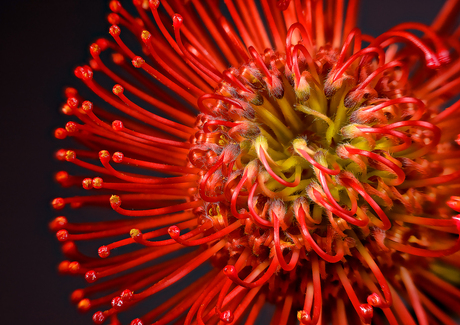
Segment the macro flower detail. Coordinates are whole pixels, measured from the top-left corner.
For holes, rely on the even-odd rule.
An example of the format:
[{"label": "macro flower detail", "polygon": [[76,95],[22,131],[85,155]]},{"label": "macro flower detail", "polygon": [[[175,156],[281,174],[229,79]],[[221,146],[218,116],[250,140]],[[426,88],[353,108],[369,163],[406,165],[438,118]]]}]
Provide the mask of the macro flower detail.
[{"label": "macro flower detail", "polygon": [[[459,31],[451,32],[460,8],[460,1],[448,0],[431,26],[413,22],[400,24],[375,38],[364,34],[356,26],[358,1],[331,0],[259,1],[224,1],[227,12],[223,14],[219,1],[132,1],[139,17],[134,17],[117,1],[110,1],[110,38],[99,39],[90,46],[90,64],[75,68],[75,74],[94,95],[95,103],[68,87],[62,112],[74,119],[55,131],[56,139],[75,138],[79,149],[58,149],[55,158],[75,164],[86,176],[59,171],[55,178],[63,187],[81,186],[91,194],[56,198],[51,203],[56,210],[94,205],[113,208],[102,213],[99,220],[84,223],[59,216],[50,223],[67,259],[58,266],[61,273],[83,276],[90,285],[72,292],[71,299],[83,313],[92,310],[94,323],[143,325],[150,324],[255,324],[265,304],[275,305],[271,324],[454,324],[460,307],[458,252],[460,248],[459,133],[460,106],[458,85],[460,78]],[[105,243],[93,249],[93,257],[79,249],[80,242]],[[148,312],[132,317],[130,310],[156,302]],[[164,292],[172,288],[177,291],[166,299]],[[199,278],[189,282],[191,273]]]}]

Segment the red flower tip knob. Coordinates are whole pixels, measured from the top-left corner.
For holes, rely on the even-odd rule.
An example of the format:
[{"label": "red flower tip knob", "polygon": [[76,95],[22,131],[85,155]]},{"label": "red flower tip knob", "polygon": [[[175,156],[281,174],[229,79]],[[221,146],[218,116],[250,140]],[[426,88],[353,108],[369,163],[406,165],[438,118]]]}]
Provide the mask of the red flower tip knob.
[{"label": "red flower tip knob", "polygon": [[141,319],[137,318],[133,320],[132,320],[130,324],[131,325],[144,325],[143,321]]},{"label": "red flower tip knob", "polygon": [[73,274],[77,274],[80,270],[80,263],[78,261],[74,261],[70,263],[68,267],[69,272]]},{"label": "red flower tip knob", "polygon": [[118,309],[122,308],[124,303],[123,299],[120,297],[116,297],[112,299],[111,304],[113,308]]},{"label": "red flower tip knob", "polygon": [[72,114],[73,116],[73,112],[71,108],[66,104],[64,104],[61,108],[61,112],[65,115],[71,116]]},{"label": "red flower tip knob", "polygon": [[142,66],[145,62],[145,60],[138,56],[137,56],[132,59],[132,63],[134,67],[138,68],[142,67]]},{"label": "red flower tip knob", "polygon": [[118,1],[111,1],[109,4],[109,8],[114,12],[119,12],[122,7],[120,2]]},{"label": "red flower tip knob", "polygon": [[134,228],[130,230],[130,234],[131,238],[135,240],[138,239],[143,238],[143,234],[142,234],[141,230]]},{"label": "red flower tip knob", "polygon": [[175,226],[170,226],[168,229],[168,233],[170,236],[170,237],[174,239],[174,238],[178,238],[180,235],[180,231],[179,227],[178,227],[174,225]]},{"label": "red flower tip knob", "polygon": [[59,210],[63,208],[64,208],[65,204],[65,202],[63,198],[55,198],[51,203],[52,207],[57,210]]},{"label": "red flower tip knob", "polygon": [[437,57],[433,56],[429,56],[427,55],[425,56],[426,60],[426,66],[431,69],[437,69],[441,67],[441,64]]},{"label": "red flower tip knob", "polygon": [[85,80],[91,80],[93,76],[93,72],[91,68],[89,66],[85,66],[83,67],[77,67],[74,71],[75,76],[80,79]]},{"label": "red flower tip knob", "polygon": [[94,43],[92,44],[91,44],[90,48],[90,52],[92,56],[99,56],[101,52],[101,49],[98,44]]},{"label": "red flower tip knob", "polygon": [[72,256],[78,253],[77,247],[75,243],[75,242],[68,240],[66,242],[62,244],[61,249],[64,255],[68,256]]},{"label": "red flower tip knob", "polygon": [[67,131],[63,128],[57,128],[54,132],[54,134],[55,138],[60,139],[65,139],[67,135]]},{"label": "red flower tip knob", "polygon": [[110,249],[106,246],[101,246],[100,248],[99,246],[98,253],[99,257],[103,258],[107,258],[110,254]]},{"label": "red flower tip knob", "polygon": [[385,301],[376,293],[372,293],[374,294],[369,295],[367,299],[368,304],[374,307],[382,308],[386,308],[389,307]]},{"label": "red flower tip knob", "polygon": [[178,28],[180,29],[183,23],[183,17],[179,14],[175,13],[177,14],[174,14],[173,19],[173,25],[175,29]]},{"label": "red flower tip knob", "polygon": [[149,0],[149,5],[152,10],[154,10],[158,9],[158,8],[160,5],[160,1],[158,0]]},{"label": "red flower tip knob", "polygon": [[110,160],[110,153],[106,150],[101,150],[99,153],[99,158],[102,163],[108,163]]},{"label": "red flower tip knob", "polygon": [[121,201],[120,197],[116,195],[112,195],[110,198],[110,203],[111,207],[115,210],[119,207],[120,207],[121,203]]},{"label": "red flower tip knob", "polygon": [[103,183],[103,179],[99,177],[95,177],[92,181],[92,185],[95,189],[99,189],[102,188]]},{"label": "red flower tip knob", "polygon": [[61,242],[63,242],[67,240],[68,240],[68,238],[69,234],[67,230],[63,229],[59,230],[56,234],[57,239]]},{"label": "red flower tip knob", "polygon": [[80,302],[84,297],[84,290],[80,289],[77,289],[73,291],[70,297],[71,302],[76,303],[76,304]]},{"label": "red flower tip knob", "polygon": [[59,262],[58,269],[57,267],[59,273],[64,274],[68,273],[68,269],[70,262],[71,261],[65,260],[60,263]]},{"label": "red flower tip knob", "polygon": [[308,325],[311,324],[311,318],[309,314],[303,310],[302,311],[298,311],[297,316],[298,321],[299,319],[300,324],[304,325]]},{"label": "red flower tip knob", "polygon": [[117,95],[123,94],[124,90],[124,89],[121,85],[117,84],[112,88],[112,92],[116,95],[119,96]]},{"label": "red flower tip knob", "polygon": [[109,31],[110,35],[114,36],[112,37],[119,36],[121,32],[121,30],[119,26],[115,24],[114,24],[110,27]]},{"label": "red flower tip knob", "polygon": [[91,303],[89,299],[85,298],[78,302],[77,307],[80,312],[87,312],[91,307]]},{"label": "red flower tip knob", "polygon": [[109,46],[109,43],[107,39],[101,38],[97,40],[96,41],[95,43],[100,47],[101,51],[105,51]]},{"label": "red flower tip knob", "polygon": [[65,149],[62,149],[58,150],[55,154],[55,158],[60,161],[64,161],[65,159],[65,155],[66,151]]},{"label": "red flower tip knob", "polygon": [[93,283],[97,280],[97,276],[95,271],[93,270],[91,270],[85,273],[85,280],[89,283]]},{"label": "red flower tip knob", "polygon": [[108,22],[113,25],[118,25],[120,22],[120,16],[118,14],[114,13],[110,13],[107,17]]},{"label": "red flower tip knob", "polygon": [[443,64],[447,64],[452,61],[451,60],[451,59],[449,51],[446,49],[442,49],[436,53],[439,61]]},{"label": "red flower tip knob", "polygon": [[73,97],[71,97],[67,99],[67,104],[72,108],[76,108],[78,107],[78,103],[79,103],[77,98]]},{"label": "red flower tip knob", "polygon": [[277,8],[281,11],[284,11],[288,9],[286,8],[288,8],[290,4],[290,0],[278,0],[276,4]]},{"label": "red flower tip knob", "polygon": [[93,108],[93,103],[89,101],[84,101],[82,104],[82,109],[84,112],[88,112],[92,110]]},{"label": "red flower tip knob", "polygon": [[66,227],[68,220],[63,216],[59,216],[57,217],[49,223],[49,229],[54,232],[56,232]]},{"label": "red flower tip knob", "polygon": [[93,322],[96,324],[101,324],[105,321],[106,317],[104,316],[103,312],[99,311],[97,312],[93,315]]},{"label": "red flower tip knob", "polygon": [[112,123],[112,127],[115,131],[119,131],[123,130],[124,126],[123,122],[119,120],[114,120]]},{"label": "red flower tip knob", "polygon": [[373,316],[373,307],[368,304],[361,304],[359,307],[359,314],[365,324],[371,324],[371,323]]},{"label": "red flower tip knob", "polygon": [[71,87],[66,87],[64,91],[65,97],[67,98],[72,97],[76,97],[78,95],[78,91],[75,88]]},{"label": "red flower tip knob", "polygon": [[151,33],[146,30],[143,30],[141,34],[141,38],[144,43],[148,43],[152,38],[152,37]]},{"label": "red flower tip knob", "polygon": [[228,324],[229,323],[233,322],[234,318],[234,314],[230,310],[226,310],[220,314],[220,320],[223,322]]},{"label": "red flower tip knob", "polygon": [[67,180],[68,182],[70,178],[68,173],[65,171],[60,171],[55,174],[55,180],[63,186],[66,186],[67,184]]},{"label": "red flower tip knob", "polygon": [[92,181],[92,179],[90,178],[84,178],[82,182],[82,186],[85,190],[89,190],[93,188]]},{"label": "red flower tip knob", "polygon": [[134,294],[132,290],[126,289],[124,290],[123,290],[121,294],[120,293],[120,297],[124,300],[122,301],[129,301],[133,299]]},{"label": "red flower tip knob", "polygon": [[133,0],[133,2],[134,6],[138,7],[142,7],[143,1],[141,0]]},{"label": "red flower tip knob", "polygon": [[65,157],[64,158],[66,161],[71,162],[75,160],[77,156],[76,155],[75,151],[71,150],[67,150],[65,153]]},{"label": "red flower tip knob", "polygon": [[231,265],[226,265],[228,266],[224,267],[223,272],[226,276],[230,277],[238,275],[237,274],[237,272],[235,266]]},{"label": "red flower tip knob", "polygon": [[460,212],[460,196],[451,196],[450,200],[448,202],[447,200],[447,205],[454,210],[458,212]]},{"label": "red flower tip knob", "polygon": [[124,155],[123,153],[119,152],[115,152],[112,156],[112,160],[117,163],[121,163],[123,161]]}]

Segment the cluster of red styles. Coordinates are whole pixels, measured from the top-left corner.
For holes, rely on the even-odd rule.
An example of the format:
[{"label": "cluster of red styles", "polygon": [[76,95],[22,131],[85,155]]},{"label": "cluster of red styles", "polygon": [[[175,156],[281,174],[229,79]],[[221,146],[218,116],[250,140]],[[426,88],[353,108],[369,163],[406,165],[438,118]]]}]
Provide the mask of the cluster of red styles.
[{"label": "cluster of red styles", "polygon": [[[356,26],[358,0],[227,0],[223,1],[135,0],[123,7],[118,1],[110,1],[110,37],[98,39],[90,48],[90,64],[77,67],[74,73],[95,96],[96,103],[87,100],[72,87],[65,90],[67,100],[61,111],[74,120],[55,130],[56,139],[75,138],[79,149],[59,149],[55,158],[77,165],[75,175],[60,170],[55,179],[64,187],[81,186],[91,194],[53,199],[53,209],[81,208],[81,217],[90,210],[100,218],[86,223],[70,210],[50,223],[67,259],[59,265],[60,273],[84,277],[90,286],[75,290],[70,297],[82,312],[92,311],[94,324],[220,324],[256,324],[261,313],[271,313],[271,325],[437,324],[455,325],[460,309],[460,236],[460,137],[460,28],[456,27],[460,1],[448,0],[431,26],[413,22],[402,23],[375,38],[361,33]],[[92,254],[83,254],[82,242],[93,242]],[[98,79],[114,87],[109,92]],[[275,305],[269,312],[264,305]]]}]

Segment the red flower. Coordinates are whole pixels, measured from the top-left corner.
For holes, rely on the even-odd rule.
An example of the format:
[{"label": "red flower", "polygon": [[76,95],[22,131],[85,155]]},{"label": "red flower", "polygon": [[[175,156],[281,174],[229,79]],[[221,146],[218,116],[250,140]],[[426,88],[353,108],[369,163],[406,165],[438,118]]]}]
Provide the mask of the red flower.
[{"label": "red flower", "polygon": [[[132,17],[117,0],[110,3],[111,40],[100,39],[92,45],[90,65],[75,68],[75,75],[105,103],[101,106],[86,100],[72,88],[66,88],[67,103],[62,108],[63,113],[80,119],[56,130],[56,138],[74,137],[86,149],[58,150],[56,157],[86,169],[91,179],[60,172],[55,177],[64,187],[82,184],[84,189],[101,194],[54,199],[52,203],[55,209],[93,205],[110,206],[114,209],[93,222],[70,222],[62,215],[50,223],[68,259],[58,267],[61,272],[84,276],[92,286],[74,291],[72,299],[81,311],[94,310],[93,322],[119,324],[119,315],[153,295],[160,297],[167,287],[180,287],[180,291],[130,324],[235,324],[254,324],[265,302],[277,306],[271,324],[339,324],[375,323],[403,324],[456,324],[450,315],[458,313],[460,292],[452,283],[458,280],[458,261],[460,220],[455,211],[460,211],[460,181],[458,136],[460,63],[458,33],[449,31],[459,7],[455,1],[448,1],[432,26],[406,22],[373,39],[356,28],[357,1],[319,1],[260,1],[261,9],[251,0],[244,4],[225,1],[233,23],[222,14],[216,1],[163,2],[135,0],[139,17]],[[104,239],[97,258],[80,253],[76,242]],[[214,267],[196,281],[182,280],[209,261]],[[104,76],[116,84],[110,93],[95,80]],[[125,32],[131,32],[141,44],[125,45]],[[114,64],[109,68],[106,64],[110,52]],[[126,246],[139,248],[135,250],[119,249]]]}]

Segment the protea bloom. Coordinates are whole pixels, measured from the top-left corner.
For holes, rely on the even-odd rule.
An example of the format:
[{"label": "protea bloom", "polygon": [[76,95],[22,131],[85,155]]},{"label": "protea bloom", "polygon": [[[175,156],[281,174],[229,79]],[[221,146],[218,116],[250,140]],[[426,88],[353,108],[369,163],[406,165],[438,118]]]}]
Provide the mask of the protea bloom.
[{"label": "protea bloom", "polygon": [[[450,32],[460,7],[460,1],[449,0],[432,25],[404,23],[375,38],[363,34],[355,27],[358,1],[330,0],[260,1],[260,11],[256,1],[225,1],[231,20],[221,13],[218,1],[134,1],[139,17],[132,17],[117,0],[110,3],[110,39],[100,39],[90,46],[91,64],[76,68],[75,75],[105,103],[103,108],[83,98],[72,88],[66,89],[67,101],[61,111],[80,120],[55,131],[59,140],[71,135],[87,149],[59,150],[56,158],[82,166],[88,173],[86,177],[72,176],[62,170],[55,177],[63,186],[80,186],[95,194],[55,199],[52,204],[57,209],[90,205],[111,206],[114,211],[100,212],[101,219],[83,223],[72,222],[62,215],[50,223],[68,259],[59,266],[61,272],[84,276],[91,286],[74,291],[71,297],[81,311],[94,310],[93,322],[118,324],[127,310],[155,295],[157,303],[147,314],[138,315],[130,324],[254,324],[265,303],[276,305],[271,324],[371,324],[456,324],[452,315],[460,311],[460,292],[454,285],[460,263],[454,254],[460,249],[460,220],[455,211],[460,211],[460,149],[456,143],[460,120],[460,101],[455,101],[460,83],[459,31]],[[77,242],[100,239],[106,244],[98,248],[98,257],[86,256],[77,249]],[[187,276],[209,261],[213,268],[193,282]],[[114,85],[111,93],[95,81],[104,74]],[[170,299],[163,299],[163,291],[170,286],[180,288]],[[124,44],[130,33],[138,39],[140,46]],[[107,52],[113,56],[113,68],[106,66]]]}]

